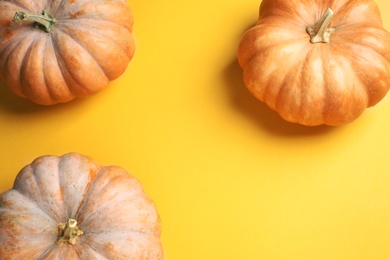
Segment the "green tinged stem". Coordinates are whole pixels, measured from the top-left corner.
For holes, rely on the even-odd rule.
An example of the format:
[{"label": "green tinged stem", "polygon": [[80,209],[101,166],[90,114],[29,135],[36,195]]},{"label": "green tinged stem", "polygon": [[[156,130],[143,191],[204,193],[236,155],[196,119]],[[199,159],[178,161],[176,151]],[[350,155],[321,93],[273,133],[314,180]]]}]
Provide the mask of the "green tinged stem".
[{"label": "green tinged stem", "polygon": [[21,23],[25,21],[30,21],[35,22],[35,28],[37,28],[49,33],[57,21],[47,10],[43,10],[42,14],[37,14],[22,12],[16,12],[14,16],[13,21],[16,22]]}]

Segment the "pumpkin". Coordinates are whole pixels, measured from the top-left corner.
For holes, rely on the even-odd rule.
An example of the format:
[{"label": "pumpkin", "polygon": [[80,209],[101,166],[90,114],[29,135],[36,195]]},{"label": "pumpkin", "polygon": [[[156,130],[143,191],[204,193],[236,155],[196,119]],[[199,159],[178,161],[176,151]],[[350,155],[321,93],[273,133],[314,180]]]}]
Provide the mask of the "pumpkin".
[{"label": "pumpkin", "polygon": [[390,35],[383,27],[378,6],[371,0],[310,1],[306,0],[262,0],[257,23],[243,34],[238,47],[238,62],[243,71],[243,82],[251,94],[277,112],[284,120],[309,126],[326,125],[336,126],[351,122],[360,116],[366,108],[376,105],[388,92],[390,84]]},{"label": "pumpkin", "polygon": [[4,85],[14,93],[21,97],[42,105],[50,105],[67,102],[75,98],[87,97],[100,91],[106,87],[108,83],[123,74],[134,54],[135,46],[132,34],[133,20],[133,15],[125,0],[107,0],[103,1],[91,0],[78,0],[66,1],[54,0],[50,1],[36,0],[32,1],[22,0],[0,0],[0,78]]},{"label": "pumpkin", "polygon": [[59,157],[50,155],[39,157],[20,171],[16,178],[13,188],[0,195],[0,259],[109,259],[163,259],[162,247],[160,242],[161,222],[152,199],[145,193],[139,181],[118,166],[102,166],[89,157],[75,153],[69,153]]}]

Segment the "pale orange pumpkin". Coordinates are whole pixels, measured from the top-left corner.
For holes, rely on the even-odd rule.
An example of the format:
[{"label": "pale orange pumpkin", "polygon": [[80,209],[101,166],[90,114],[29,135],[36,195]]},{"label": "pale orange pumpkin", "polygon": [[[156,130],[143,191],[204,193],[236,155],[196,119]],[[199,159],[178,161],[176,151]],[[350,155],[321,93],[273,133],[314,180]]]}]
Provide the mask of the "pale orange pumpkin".
[{"label": "pale orange pumpkin", "polygon": [[23,168],[16,178],[13,188],[0,195],[0,258],[4,260],[13,259],[146,259],[152,260],[163,259],[163,253],[160,239],[161,223],[155,205],[152,200],[144,191],[140,183],[123,169],[116,166],[102,166],[90,158],[76,153],[69,153],[60,157],[54,156],[43,156],[36,159],[29,165]]},{"label": "pale orange pumpkin", "polygon": [[108,0],[104,1],[88,0],[78,0],[66,1],[54,0],[50,1],[36,0],[1,0],[0,5],[0,78],[5,86],[19,96],[30,100],[38,104],[47,105],[67,102],[77,97],[86,97],[98,92],[107,86],[109,82],[123,74],[134,54],[135,46],[132,34],[133,22],[133,15],[125,0]]},{"label": "pale orange pumpkin", "polygon": [[365,109],[378,103],[388,92],[390,85],[390,35],[383,27],[379,9],[373,0],[352,0],[322,1],[300,0],[263,0],[260,6],[258,22],[243,35],[238,48],[238,61],[243,70],[244,84],[254,96],[279,113],[281,117],[288,121],[305,125],[340,125],[351,122],[361,115]]}]

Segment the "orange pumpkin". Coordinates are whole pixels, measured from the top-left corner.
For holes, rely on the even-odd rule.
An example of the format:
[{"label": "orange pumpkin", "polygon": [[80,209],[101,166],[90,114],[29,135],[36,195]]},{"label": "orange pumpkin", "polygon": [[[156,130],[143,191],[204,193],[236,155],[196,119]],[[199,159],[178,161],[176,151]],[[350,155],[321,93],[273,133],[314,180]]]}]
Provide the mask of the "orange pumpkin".
[{"label": "orange pumpkin", "polygon": [[164,259],[160,239],[161,223],[153,201],[143,190],[140,183],[123,169],[116,166],[101,166],[90,158],[76,153],[69,153],[60,157],[52,156],[45,156],[38,158],[21,170],[16,178],[13,188],[0,195],[0,258],[5,260],[12,259],[156,259]]},{"label": "orange pumpkin", "polygon": [[32,1],[22,0],[1,0],[0,5],[0,78],[5,86],[20,97],[28,99],[38,104],[47,105],[67,102],[77,97],[86,97],[98,92],[107,86],[109,82],[117,78],[124,72],[133,56],[135,48],[135,44],[132,35],[133,19],[132,13],[125,0],[109,0],[105,1],[83,0],[62,1],[58,0],[48,1],[36,0]]},{"label": "orange pumpkin", "polygon": [[379,9],[372,0],[340,0],[334,1],[286,0],[262,0],[258,22],[243,35],[238,48],[238,61],[243,70],[244,84],[254,96],[279,113],[281,117],[288,121],[310,126],[323,124],[336,126],[351,122],[361,115],[365,109],[378,103],[388,92],[390,85],[390,34],[383,28]]}]

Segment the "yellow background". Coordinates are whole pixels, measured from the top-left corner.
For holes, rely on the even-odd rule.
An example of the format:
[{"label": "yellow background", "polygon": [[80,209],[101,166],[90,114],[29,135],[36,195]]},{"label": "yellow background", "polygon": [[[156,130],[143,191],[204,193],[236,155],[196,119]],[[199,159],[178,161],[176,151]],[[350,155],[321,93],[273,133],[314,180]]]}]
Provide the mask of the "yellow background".
[{"label": "yellow background", "polygon": [[[340,127],[305,127],[285,122],[247,92],[242,82],[241,71],[236,60],[236,50],[241,34],[257,20],[259,0],[219,0],[213,1],[149,0],[145,1],[128,1],[135,15],[134,34],[137,46],[135,56],[124,75],[110,84],[109,88],[90,98],[51,107],[40,107],[18,98],[1,88],[0,93],[0,135],[1,141],[0,192],[10,189],[19,170],[38,156],[49,154],[60,155],[73,151],[88,155],[105,165],[112,164],[122,166],[137,177],[156,204],[163,222],[162,239],[167,260],[228,260],[251,259],[280,260],[305,259],[382,260],[390,258],[390,94],[374,108],[368,109],[356,122]],[[378,0],[385,27],[390,30],[390,4],[385,0]]]}]

